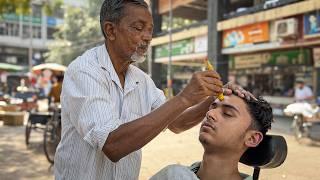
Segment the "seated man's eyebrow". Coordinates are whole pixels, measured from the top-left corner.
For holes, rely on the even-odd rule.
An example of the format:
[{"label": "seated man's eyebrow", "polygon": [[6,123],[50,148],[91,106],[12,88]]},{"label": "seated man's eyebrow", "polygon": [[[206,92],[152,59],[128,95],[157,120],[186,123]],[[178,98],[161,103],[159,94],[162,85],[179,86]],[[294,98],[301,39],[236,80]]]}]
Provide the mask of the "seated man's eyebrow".
[{"label": "seated man's eyebrow", "polygon": [[240,114],[240,111],[234,106],[230,104],[222,103],[221,104],[221,105],[223,108],[227,108],[235,110],[236,112]]}]

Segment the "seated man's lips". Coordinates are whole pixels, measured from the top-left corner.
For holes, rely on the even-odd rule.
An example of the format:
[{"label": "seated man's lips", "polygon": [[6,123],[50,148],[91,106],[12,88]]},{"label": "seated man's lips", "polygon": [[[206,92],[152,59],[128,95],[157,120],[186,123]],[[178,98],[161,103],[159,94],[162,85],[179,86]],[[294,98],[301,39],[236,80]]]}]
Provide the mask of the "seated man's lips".
[{"label": "seated man's lips", "polygon": [[215,130],[215,126],[206,121],[204,121],[201,127],[205,126],[211,128],[213,130]]}]

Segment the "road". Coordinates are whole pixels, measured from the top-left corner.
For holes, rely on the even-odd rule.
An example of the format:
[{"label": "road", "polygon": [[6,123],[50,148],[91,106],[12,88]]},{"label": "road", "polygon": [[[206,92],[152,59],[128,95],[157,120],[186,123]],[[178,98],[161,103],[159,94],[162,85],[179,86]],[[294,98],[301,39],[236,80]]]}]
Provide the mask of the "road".
[{"label": "road", "polygon": [[[29,179],[36,180],[42,180],[53,179],[52,170],[43,153],[42,146],[42,132],[34,132],[31,137],[31,145],[27,148],[24,142],[24,127],[10,127],[0,125],[0,179],[11,180]],[[143,157],[140,176],[141,180],[147,179],[162,168],[170,164],[178,164],[189,165],[196,161],[201,160],[203,151],[201,146],[197,140],[199,127],[197,126],[188,131],[178,135],[173,134],[169,131],[163,132],[143,149]],[[278,168],[273,169],[261,170],[260,180],[276,180],[280,179],[297,180],[318,180],[320,176],[320,146],[306,144],[302,145],[297,143],[294,138],[290,133],[290,128],[291,120],[276,117],[271,133],[283,135],[288,143],[288,155],[286,160],[283,165]],[[251,174],[253,169],[240,164],[240,171]]]}]

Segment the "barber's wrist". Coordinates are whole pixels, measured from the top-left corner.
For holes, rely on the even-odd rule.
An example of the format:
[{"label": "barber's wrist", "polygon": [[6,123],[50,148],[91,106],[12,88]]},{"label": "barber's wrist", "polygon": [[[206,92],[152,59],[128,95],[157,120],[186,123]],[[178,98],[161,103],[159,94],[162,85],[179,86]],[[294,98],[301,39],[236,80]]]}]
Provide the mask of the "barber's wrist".
[{"label": "barber's wrist", "polygon": [[192,106],[193,105],[192,101],[187,97],[183,95],[185,94],[181,93],[179,93],[176,97],[177,99],[180,103],[181,104],[185,106],[187,108]]}]

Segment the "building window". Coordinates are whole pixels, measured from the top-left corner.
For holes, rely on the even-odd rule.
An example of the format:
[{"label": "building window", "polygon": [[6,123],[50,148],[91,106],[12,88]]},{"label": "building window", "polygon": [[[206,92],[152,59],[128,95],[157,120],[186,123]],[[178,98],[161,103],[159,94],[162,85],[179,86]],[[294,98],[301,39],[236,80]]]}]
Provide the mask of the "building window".
[{"label": "building window", "polygon": [[15,23],[5,23],[7,24],[8,34],[6,35],[11,36],[19,36],[19,24]]},{"label": "building window", "polygon": [[59,30],[56,28],[48,28],[47,31],[47,38],[50,39],[54,39],[53,34]]},{"label": "building window", "polygon": [[40,39],[41,39],[41,26],[33,26],[33,38]]},{"label": "building window", "polygon": [[5,23],[1,23],[0,26],[0,35],[6,35],[6,24]]},{"label": "building window", "polygon": [[0,24],[0,35],[9,36],[14,36],[18,37],[19,35],[19,24],[17,23],[7,23],[9,22]]},{"label": "building window", "polygon": [[[41,39],[41,26],[33,26],[32,29],[33,38],[37,39]],[[30,26],[28,25],[23,25],[23,38],[30,38]]]}]

